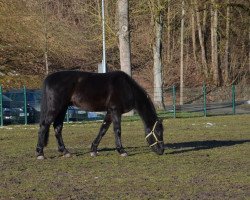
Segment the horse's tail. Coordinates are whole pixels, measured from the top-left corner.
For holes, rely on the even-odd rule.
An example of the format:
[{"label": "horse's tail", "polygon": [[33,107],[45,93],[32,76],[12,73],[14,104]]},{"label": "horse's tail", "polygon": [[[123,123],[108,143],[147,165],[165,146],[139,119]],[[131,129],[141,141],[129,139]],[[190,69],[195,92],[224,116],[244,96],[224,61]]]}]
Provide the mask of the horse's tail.
[{"label": "horse's tail", "polygon": [[47,95],[46,88],[47,90],[46,86],[46,82],[44,81],[42,89],[42,95],[41,104],[40,121],[40,126],[45,126],[44,129],[45,129],[44,132],[44,146],[47,146],[49,137],[49,123],[48,125],[46,121],[48,109]]}]

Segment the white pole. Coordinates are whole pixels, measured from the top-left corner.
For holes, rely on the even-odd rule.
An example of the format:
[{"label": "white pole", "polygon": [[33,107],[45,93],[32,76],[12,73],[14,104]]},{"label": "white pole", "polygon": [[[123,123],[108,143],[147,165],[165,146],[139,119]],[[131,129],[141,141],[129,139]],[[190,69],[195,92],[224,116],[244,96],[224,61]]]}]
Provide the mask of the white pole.
[{"label": "white pole", "polygon": [[102,68],[102,72],[105,73],[106,73],[106,51],[105,36],[105,16],[104,9],[105,11],[104,6],[104,0],[102,0],[102,24],[103,34],[102,32],[103,40],[103,53]]}]

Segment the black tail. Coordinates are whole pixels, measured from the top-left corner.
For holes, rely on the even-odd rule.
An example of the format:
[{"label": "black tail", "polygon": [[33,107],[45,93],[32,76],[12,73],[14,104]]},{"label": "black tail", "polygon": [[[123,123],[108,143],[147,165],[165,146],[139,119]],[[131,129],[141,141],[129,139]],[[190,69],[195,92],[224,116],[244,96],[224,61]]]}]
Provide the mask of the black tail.
[{"label": "black tail", "polygon": [[42,92],[42,96],[41,105],[40,122],[40,127],[42,126],[46,126],[44,127],[46,131],[45,130],[44,137],[44,146],[47,146],[49,137],[49,123],[48,125],[46,121],[48,108],[47,102],[47,98],[46,85],[45,80],[43,85]]}]

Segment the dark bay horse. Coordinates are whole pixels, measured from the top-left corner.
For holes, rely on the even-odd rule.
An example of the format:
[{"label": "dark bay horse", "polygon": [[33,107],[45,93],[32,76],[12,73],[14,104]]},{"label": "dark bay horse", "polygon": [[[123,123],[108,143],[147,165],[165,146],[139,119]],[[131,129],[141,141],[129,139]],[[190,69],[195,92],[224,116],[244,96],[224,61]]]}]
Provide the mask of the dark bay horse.
[{"label": "dark bay horse", "polygon": [[87,111],[105,111],[107,112],[98,134],[91,146],[91,155],[93,156],[97,155],[97,148],[103,136],[104,136],[112,122],[115,135],[116,148],[121,156],[126,156],[127,154],[122,145],[121,140],[121,118],[122,114],[131,111],[132,109],[136,109],[144,123],[146,139],[153,151],[160,155],[164,153],[163,132],[163,127],[162,122],[158,119],[155,108],[151,100],[145,91],[129,76],[125,73],[120,71],[105,73],[104,74],[76,71],[62,71],[51,74],[45,79],[43,84],[41,108],[40,127],[38,134],[38,142],[36,150],[38,159],[44,159],[43,148],[47,145],[49,136],[49,129],[52,122],[55,131],[55,135],[58,143],[58,150],[63,153],[66,157],[71,155],[65,147],[62,136],[63,123],[67,109],[69,105],[74,105]]}]

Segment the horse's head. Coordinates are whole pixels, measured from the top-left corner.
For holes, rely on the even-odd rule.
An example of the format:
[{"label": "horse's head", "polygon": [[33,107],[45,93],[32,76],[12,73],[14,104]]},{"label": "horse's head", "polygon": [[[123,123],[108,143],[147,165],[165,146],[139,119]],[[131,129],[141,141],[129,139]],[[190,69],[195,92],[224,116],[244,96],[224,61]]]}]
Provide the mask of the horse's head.
[{"label": "horse's head", "polygon": [[148,131],[147,131],[146,135],[146,139],[150,147],[151,147],[153,151],[159,155],[162,155],[164,152],[163,132],[163,128],[162,121],[159,121],[157,120],[154,125],[152,129]]}]

